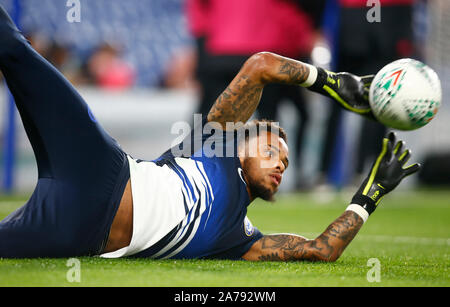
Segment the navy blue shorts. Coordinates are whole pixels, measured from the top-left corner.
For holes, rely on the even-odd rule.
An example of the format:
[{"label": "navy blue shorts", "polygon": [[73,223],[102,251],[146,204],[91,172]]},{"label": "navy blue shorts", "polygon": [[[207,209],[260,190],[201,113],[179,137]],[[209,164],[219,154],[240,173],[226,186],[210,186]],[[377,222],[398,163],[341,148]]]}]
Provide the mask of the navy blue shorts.
[{"label": "navy blue shorts", "polygon": [[127,157],[116,141],[107,134],[98,123],[85,102],[68,81],[51,65],[34,50],[14,25],[4,9],[0,5],[0,69],[14,98],[26,132],[32,146],[36,158],[38,169],[37,185],[31,197],[27,203],[0,222],[0,257],[6,258],[49,257],[65,257],[101,254],[107,241],[111,225],[130,175]]}]

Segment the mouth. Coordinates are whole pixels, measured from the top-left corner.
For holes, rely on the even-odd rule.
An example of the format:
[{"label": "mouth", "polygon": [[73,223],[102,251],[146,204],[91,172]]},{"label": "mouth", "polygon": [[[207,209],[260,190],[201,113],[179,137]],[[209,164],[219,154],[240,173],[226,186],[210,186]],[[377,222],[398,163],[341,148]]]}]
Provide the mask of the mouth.
[{"label": "mouth", "polygon": [[279,186],[281,182],[282,178],[283,177],[279,174],[277,173],[273,173],[271,174],[270,175],[271,179],[273,183],[277,186]]}]

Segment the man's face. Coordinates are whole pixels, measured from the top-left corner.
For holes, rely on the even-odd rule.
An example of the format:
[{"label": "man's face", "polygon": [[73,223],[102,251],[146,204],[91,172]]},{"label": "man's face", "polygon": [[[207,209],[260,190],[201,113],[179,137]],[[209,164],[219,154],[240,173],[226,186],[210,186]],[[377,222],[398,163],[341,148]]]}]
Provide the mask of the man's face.
[{"label": "man's face", "polygon": [[283,174],[288,165],[288,146],[284,140],[271,132],[263,132],[257,137],[250,138],[246,144],[247,150],[240,148],[240,158],[243,171],[249,193],[252,200],[258,197],[270,201],[274,200],[273,196],[277,191],[282,180]]}]

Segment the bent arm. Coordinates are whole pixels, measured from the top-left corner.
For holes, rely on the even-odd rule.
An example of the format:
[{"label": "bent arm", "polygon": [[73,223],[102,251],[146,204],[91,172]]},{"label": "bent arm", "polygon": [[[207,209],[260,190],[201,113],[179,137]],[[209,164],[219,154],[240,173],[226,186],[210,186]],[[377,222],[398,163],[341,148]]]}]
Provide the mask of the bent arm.
[{"label": "bent arm", "polygon": [[356,235],[364,223],[363,219],[359,215],[352,211],[346,211],[337,219],[319,236],[313,240],[309,240],[301,236],[285,234],[280,234],[268,235],[255,242],[248,252],[243,257],[243,259],[253,261],[322,261],[333,262],[337,260]]},{"label": "bent arm", "polygon": [[303,83],[307,80],[309,73],[309,68],[307,64],[271,53],[267,52],[261,52],[250,57],[245,63],[239,72],[225,90],[218,98],[209,113],[207,118],[209,122],[218,122],[226,130],[226,122],[235,123],[240,122],[245,123],[252,115],[255,111],[260,101],[263,89],[266,84],[273,83],[299,85]]}]

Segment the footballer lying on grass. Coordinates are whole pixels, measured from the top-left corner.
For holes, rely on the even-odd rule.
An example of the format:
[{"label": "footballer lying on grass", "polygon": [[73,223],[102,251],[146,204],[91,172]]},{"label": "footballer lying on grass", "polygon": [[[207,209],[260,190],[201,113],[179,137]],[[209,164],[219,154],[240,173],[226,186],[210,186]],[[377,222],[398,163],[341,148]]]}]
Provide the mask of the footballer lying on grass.
[{"label": "footballer lying on grass", "polygon": [[0,7],[0,68],[13,95],[38,164],[38,180],[36,188],[27,203],[0,222],[0,257],[15,258],[99,255],[103,257],[210,258],[257,260],[282,260],[336,261],[384,196],[397,186],[403,178],[419,170],[418,164],[403,168],[410,154],[402,142],[396,142],[393,133],[383,140],[382,149],[368,176],[344,213],[314,240],[288,234],[262,235],[246,217],[247,207],[256,197],[272,201],[288,165],[288,148],[284,131],[273,122],[254,121],[237,130],[235,123],[246,123],[256,109],[265,85],[271,83],[297,84],[331,97],[346,109],[370,117],[371,112],[367,99],[367,89],[371,79],[345,73],[337,74],[270,53],[260,53],[250,57],[227,89],[223,92],[202,122],[200,138],[194,133],[153,162],[130,158],[100,126],[84,101],[67,80],[32,48],[14,25],[4,9]]}]

